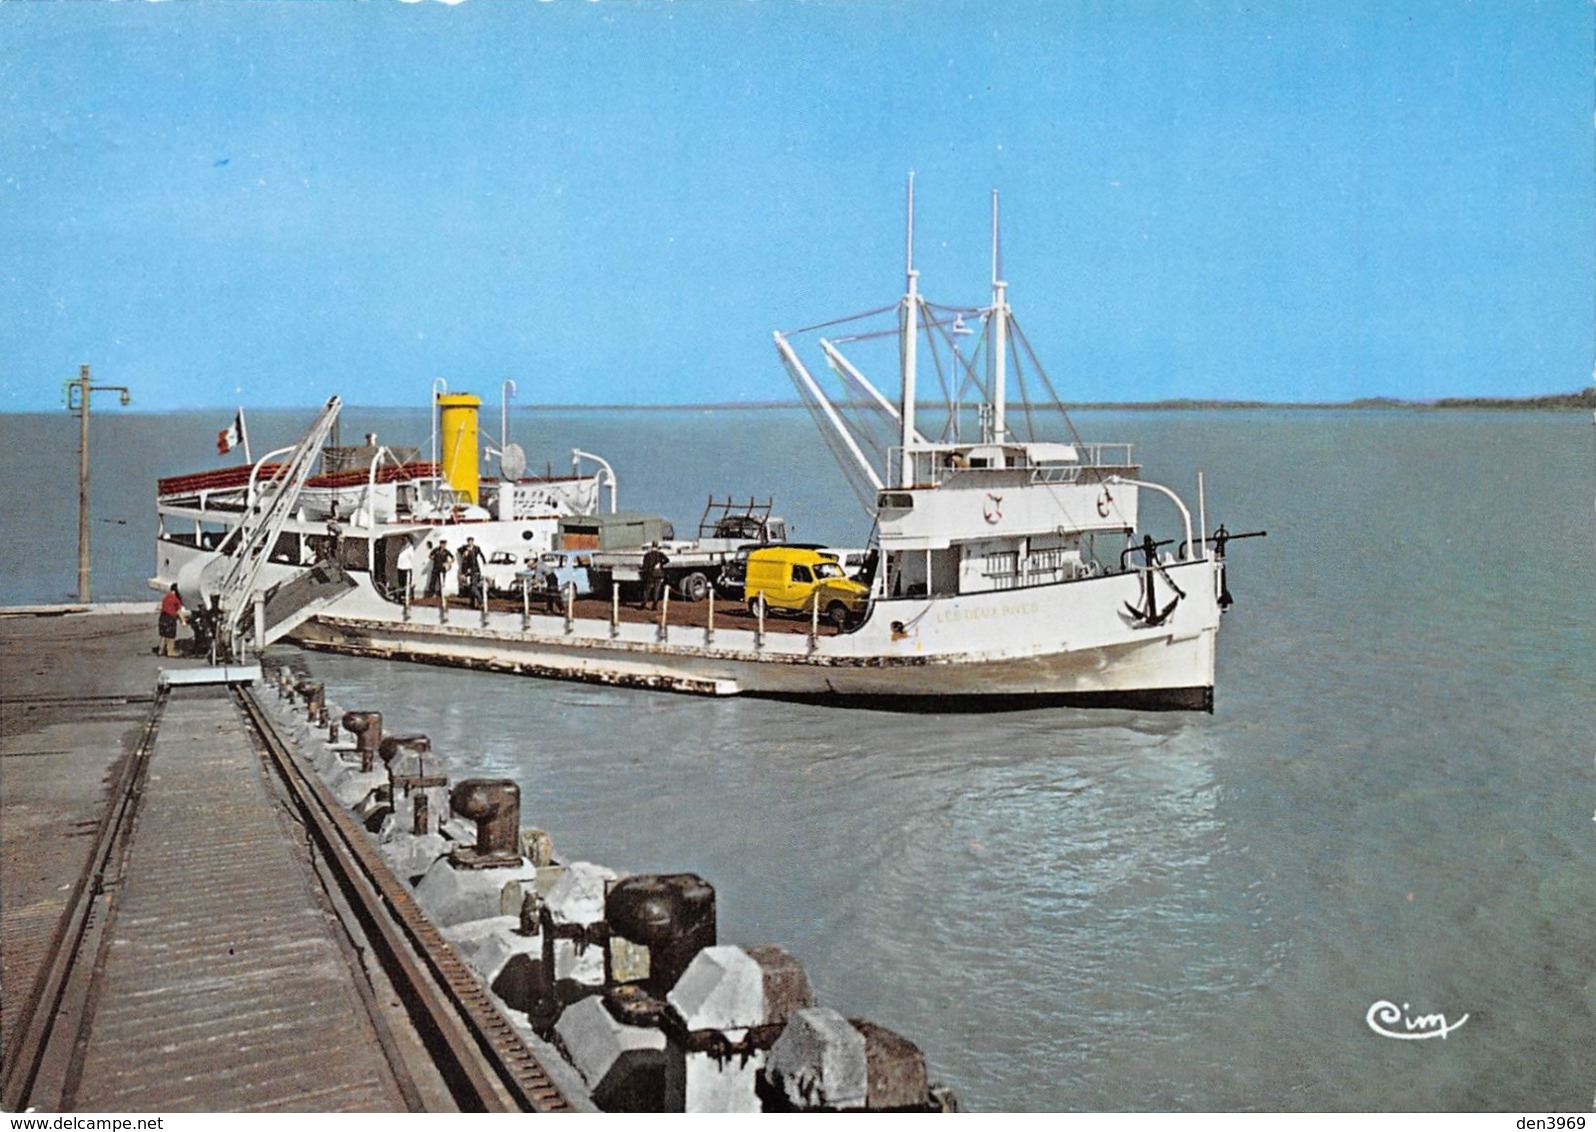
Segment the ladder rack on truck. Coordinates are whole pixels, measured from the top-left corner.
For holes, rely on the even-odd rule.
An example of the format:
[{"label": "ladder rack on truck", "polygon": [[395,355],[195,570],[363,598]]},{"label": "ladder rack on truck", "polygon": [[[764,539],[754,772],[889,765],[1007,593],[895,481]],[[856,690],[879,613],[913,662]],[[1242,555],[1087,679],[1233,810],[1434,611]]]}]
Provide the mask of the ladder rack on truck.
[{"label": "ladder rack on truck", "polygon": [[[666,581],[675,595],[689,602],[703,601],[720,581],[725,566],[735,558],[740,547],[786,541],[785,520],[771,514],[774,502],[750,499],[746,504],[710,496],[700,521],[698,537],[693,540],[674,540],[666,533],[656,541],[668,560],[665,570]],[[595,593],[605,594],[617,583],[621,585],[623,599],[640,597],[643,559],[650,545],[593,549],[590,569]],[[668,533],[670,524],[659,521],[660,528]]]}]

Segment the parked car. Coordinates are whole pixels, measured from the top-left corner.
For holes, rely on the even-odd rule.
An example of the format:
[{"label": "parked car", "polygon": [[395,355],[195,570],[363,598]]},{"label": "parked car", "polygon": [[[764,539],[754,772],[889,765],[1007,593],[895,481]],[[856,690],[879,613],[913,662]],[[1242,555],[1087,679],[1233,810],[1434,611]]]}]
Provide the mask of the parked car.
[{"label": "parked car", "polygon": [[575,587],[574,597],[580,598],[589,596],[594,592],[589,568],[591,564],[591,551],[557,550],[543,553],[539,558],[536,565],[537,578],[533,587],[548,593],[563,594],[567,587]]},{"label": "parked car", "polygon": [[519,595],[520,589],[519,574],[529,567],[514,552],[505,550],[495,550],[490,552],[483,566],[483,577],[490,595]]},{"label": "parked car", "polygon": [[786,546],[752,549],[747,556],[744,593],[752,611],[761,599],[768,610],[797,615],[811,614],[818,606],[822,617],[841,630],[862,620],[868,608],[870,589],[847,577],[836,556],[819,550]]}]

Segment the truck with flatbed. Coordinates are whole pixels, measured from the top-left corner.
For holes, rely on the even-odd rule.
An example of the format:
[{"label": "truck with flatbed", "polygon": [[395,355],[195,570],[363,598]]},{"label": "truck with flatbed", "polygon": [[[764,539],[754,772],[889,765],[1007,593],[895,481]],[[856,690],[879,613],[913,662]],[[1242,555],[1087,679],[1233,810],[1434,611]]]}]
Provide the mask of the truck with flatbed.
[{"label": "truck with flatbed", "polygon": [[[607,515],[561,518],[561,549],[590,549],[589,574],[594,593],[605,594],[619,584],[622,600],[640,600],[643,591],[642,567],[644,555],[655,546],[666,555],[665,577],[673,596],[691,602],[703,602],[720,582],[724,567],[745,547],[785,543],[787,531],[784,520],[771,514],[772,501],[739,503],[710,496],[694,539],[677,540],[668,520],[655,520],[657,527],[632,521],[612,536]],[[579,547],[566,538],[567,527],[582,533],[592,527],[597,533],[586,538],[578,532]]]}]

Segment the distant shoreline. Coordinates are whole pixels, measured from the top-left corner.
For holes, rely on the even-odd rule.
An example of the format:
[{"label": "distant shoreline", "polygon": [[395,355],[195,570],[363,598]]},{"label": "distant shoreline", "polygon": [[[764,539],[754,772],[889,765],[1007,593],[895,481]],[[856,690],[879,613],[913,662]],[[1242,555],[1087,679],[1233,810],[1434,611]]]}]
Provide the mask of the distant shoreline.
[{"label": "distant shoreline", "polygon": [[[1145,402],[1065,402],[1066,410],[1158,411],[1185,410],[1314,410],[1447,409],[1530,411],[1563,410],[1596,410],[1596,387],[1575,392],[1524,398],[1493,398],[1479,397],[1412,400],[1378,397],[1335,402],[1275,402],[1248,400],[1175,399]],[[768,410],[803,408],[800,401],[759,401],[657,405],[625,404],[571,404],[535,403],[520,407],[543,412],[604,411],[624,410],[669,412],[674,411]]]},{"label": "distant shoreline", "polygon": [[[1460,397],[1419,400],[1376,397],[1334,402],[1275,402],[1254,400],[1176,399],[1141,402],[1065,402],[1067,411],[1192,411],[1283,410],[1306,411],[1352,410],[1393,410],[1596,411],[1596,386],[1574,392],[1523,398]],[[795,400],[668,404],[620,404],[516,403],[513,410],[549,413],[610,411],[685,412],[789,410],[803,408],[803,403]],[[141,411],[151,413],[230,411],[238,406],[236,402],[225,405],[197,405]],[[60,410],[22,409],[0,411],[0,416],[53,415]],[[422,408],[426,406],[348,404],[346,410]],[[297,406],[246,406],[250,412],[299,411]],[[128,408],[118,408],[115,415],[142,414],[137,403]],[[1011,408],[1023,411],[1023,403],[1011,402]]]}]

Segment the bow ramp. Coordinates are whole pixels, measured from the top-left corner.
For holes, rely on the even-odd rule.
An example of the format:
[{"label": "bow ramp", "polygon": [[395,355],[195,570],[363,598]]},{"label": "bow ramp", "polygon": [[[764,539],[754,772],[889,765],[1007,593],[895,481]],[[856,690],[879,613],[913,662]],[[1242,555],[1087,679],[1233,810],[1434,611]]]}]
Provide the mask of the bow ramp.
[{"label": "bow ramp", "polygon": [[263,630],[260,647],[276,642],[356,588],[358,584],[337,563],[322,561],[266,591],[263,602]]}]

